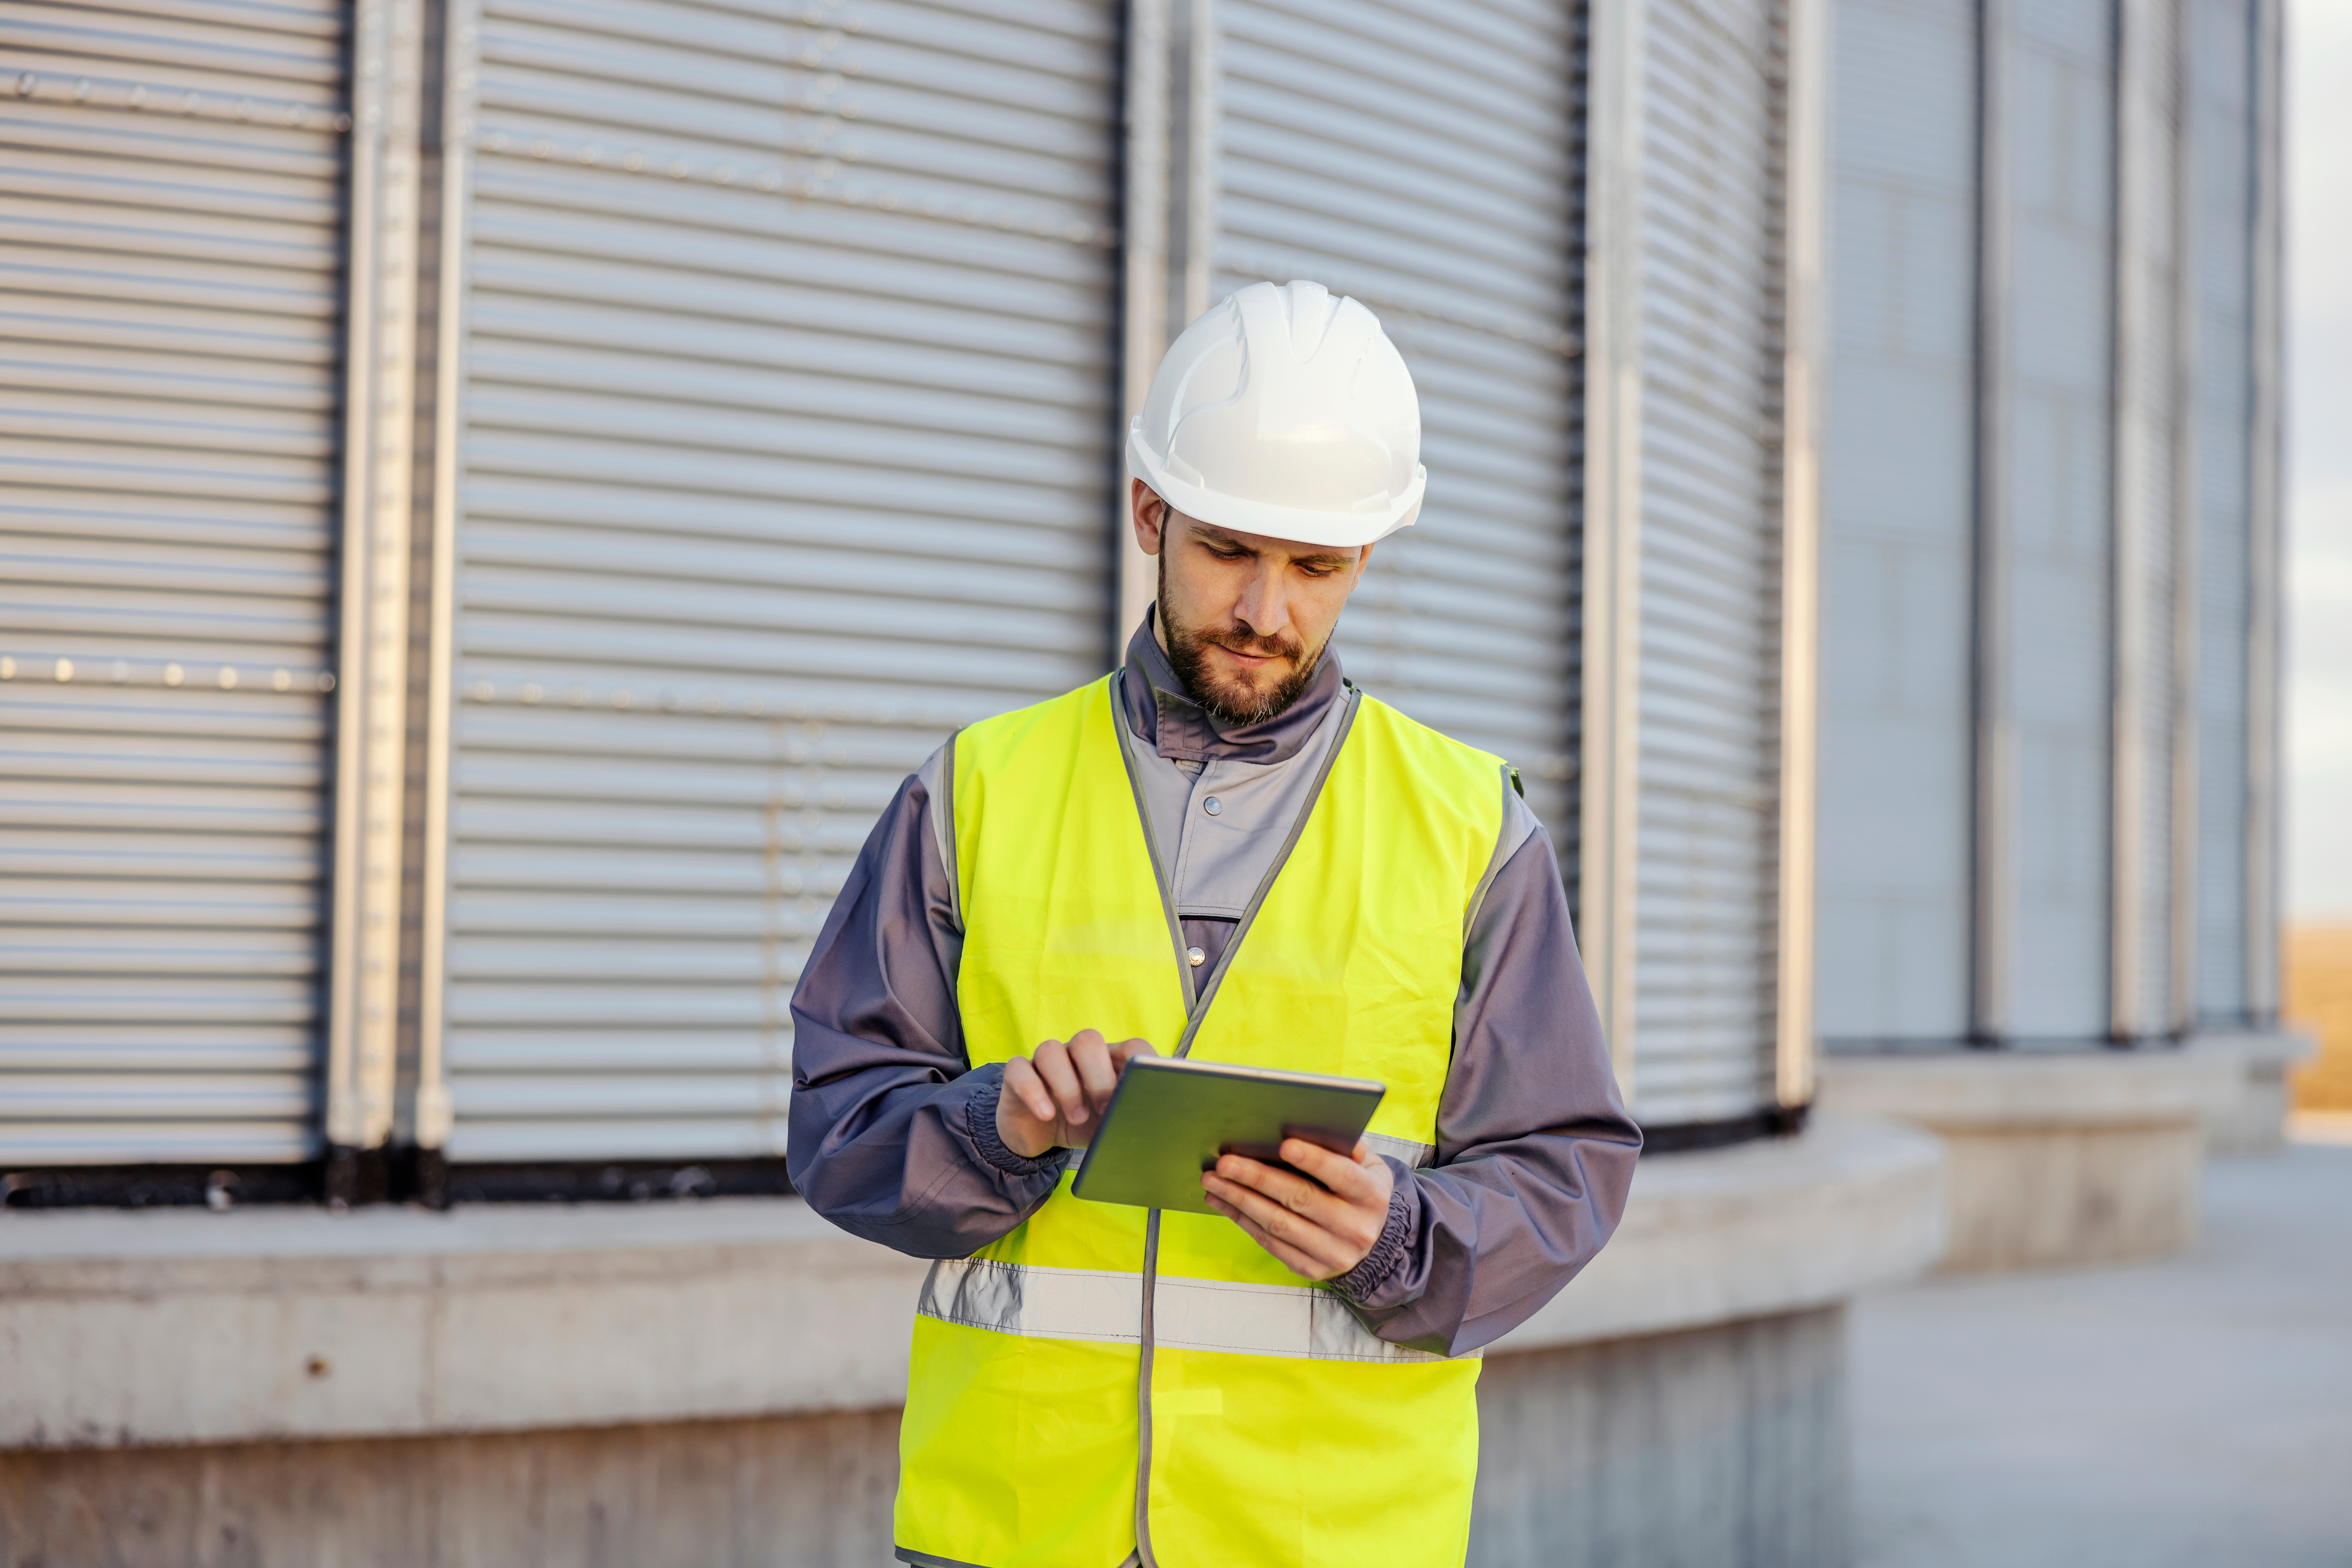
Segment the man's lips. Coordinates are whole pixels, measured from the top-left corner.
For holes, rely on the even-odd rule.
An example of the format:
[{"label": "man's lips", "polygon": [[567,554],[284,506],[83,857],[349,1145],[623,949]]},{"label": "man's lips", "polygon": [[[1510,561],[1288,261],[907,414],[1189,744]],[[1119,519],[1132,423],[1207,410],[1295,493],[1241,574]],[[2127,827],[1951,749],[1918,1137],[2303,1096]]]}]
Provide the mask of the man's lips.
[{"label": "man's lips", "polygon": [[1255,668],[1286,659],[1287,656],[1243,652],[1220,644],[1211,644],[1228,658],[1246,668]]}]

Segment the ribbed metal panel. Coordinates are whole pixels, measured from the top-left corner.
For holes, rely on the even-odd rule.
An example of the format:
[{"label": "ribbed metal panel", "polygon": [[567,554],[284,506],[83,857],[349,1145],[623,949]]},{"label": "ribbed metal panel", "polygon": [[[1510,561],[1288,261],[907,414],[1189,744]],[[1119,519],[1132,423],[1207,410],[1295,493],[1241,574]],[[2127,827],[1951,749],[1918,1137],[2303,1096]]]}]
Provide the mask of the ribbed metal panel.
[{"label": "ribbed metal panel", "polygon": [[2140,647],[2126,652],[2140,658],[2146,694],[2139,741],[2143,816],[2136,829],[2139,848],[2138,1016],[2142,1033],[2167,1033],[2176,1022],[2173,1005],[2176,748],[2180,701],[2178,657],[2182,444],[2189,436],[2184,407],[2180,184],[2181,120],[2179,7],[2178,0],[2158,0],[2145,7],[2149,68],[2147,79],[2126,89],[2146,93],[2146,147],[2131,151],[2143,177],[2133,195],[2134,232],[2126,233],[2123,266],[2138,269],[2146,304],[2129,355],[2151,437],[2146,447],[2141,516],[2117,520],[2138,534],[2141,569],[2138,583],[2121,587],[2140,598]]},{"label": "ribbed metal panel", "polygon": [[2200,519],[2198,742],[2197,1016],[2211,1022],[2242,1022],[2249,1012],[2246,961],[2249,650],[2251,637],[2252,278],[2254,212],[2253,187],[2252,7],[2244,0],[2195,0],[2189,60],[2197,209],[2193,272],[2198,296],[2194,409]]},{"label": "ribbed metal panel", "polygon": [[1772,1100],[1777,826],[1777,564],[1780,264],[1779,145],[1783,68],[1780,7],[1769,0],[1653,0],[1646,9],[1641,652],[1635,1111],[1649,1125],[1739,1116]]},{"label": "ribbed metal panel", "polygon": [[2010,8],[2011,139],[2011,647],[2009,708],[2015,717],[2016,801],[2011,1029],[2021,1037],[2085,1038],[2104,1036],[2107,1023],[2111,702],[2111,471],[2114,163],[2114,10],[2111,0],[2037,0]]},{"label": "ribbed metal panel", "polygon": [[1374,309],[1412,369],[1420,394],[1430,489],[1419,523],[1382,543],[1336,640],[1353,680],[1415,717],[1519,765],[1530,802],[1570,858],[1577,822],[1571,779],[1581,636],[1576,612],[1578,373],[1580,6],[1536,1],[1220,0],[1221,150],[1216,294],[1256,279],[1318,281]]},{"label": "ribbed metal panel", "polygon": [[341,329],[344,6],[328,0],[224,4],[0,5],[0,1164],[296,1161],[314,1152],[320,1029],[328,710]]},{"label": "ribbed metal panel", "polygon": [[1969,1030],[1972,611],[1977,94],[1975,0],[1840,0],[1833,13],[1831,406],[1824,463],[1822,728],[1821,739],[1819,1028],[1826,1039],[1958,1038]]},{"label": "ribbed metal panel", "polygon": [[802,960],[878,808],[951,725],[1067,689],[1101,671],[1108,617],[1114,390],[1118,7],[1070,0],[792,7],[601,0],[495,0],[482,18],[458,576],[446,1052],[456,1117],[452,1159],[728,1156],[781,1152],[790,1078],[789,995]]}]

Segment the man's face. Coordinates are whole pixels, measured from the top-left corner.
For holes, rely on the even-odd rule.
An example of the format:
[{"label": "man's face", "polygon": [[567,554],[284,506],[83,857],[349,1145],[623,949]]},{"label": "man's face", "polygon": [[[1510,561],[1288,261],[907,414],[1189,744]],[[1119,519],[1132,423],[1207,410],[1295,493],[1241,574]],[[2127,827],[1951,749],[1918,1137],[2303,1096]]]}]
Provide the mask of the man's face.
[{"label": "man's face", "polygon": [[1176,672],[1215,721],[1227,726],[1265,721],[1284,711],[1311,679],[1342,609],[1370,556],[1372,546],[1333,548],[1289,542],[1219,528],[1177,513],[1139,480],[1131,482],[1131,507],[1139,546],[1159,558],[1159,637]]}]

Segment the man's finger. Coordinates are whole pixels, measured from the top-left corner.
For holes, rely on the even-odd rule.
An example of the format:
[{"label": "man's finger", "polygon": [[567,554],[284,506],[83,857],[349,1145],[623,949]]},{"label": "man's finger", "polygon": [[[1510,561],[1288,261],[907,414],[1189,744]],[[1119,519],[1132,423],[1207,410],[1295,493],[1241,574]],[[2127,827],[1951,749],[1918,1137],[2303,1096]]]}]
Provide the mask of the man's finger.
[{"label": "man's finger", "polygon": [[1036,1069],[1060,1108],[1062,1118],[1074,1124],[1084,1122],[1087,1118],[1086,1098],[1071,1062],[1067,1047],[1060,1041],[1048,1041],[1040,1046],[1034,1058]]},{"label": "man's finger", "polygon": [[1272,1240],[1282,1242],[1334,1273],[1348,1256],[1347,1244],[1320,1223],[1248,1187],[1211,1173],[1204,1174],[1204,1190],[1210,1197],[1225,1202]]},{"label": "man's finger", "polygon": [[1283,1171],[1239,1154],[1222,1155],[1214,1169],[1227,1180],[1255,1190],[1272,1201],[1302,1214],[1318,1217],[1329,1214],[1331,1205],[1339,1202],[1335,1195],[1314,1181],[1291,1172]]},{"label": "man's finger", "polygon": [[1244,1215],[1213,1196],[1206,1199],[1213,1210],[1234,1221],[1247,1236],[1295,1273],[1311,1280],[1318,1281],[1337,1277],[1341,1271],[1317,1260],[1280,1239],[1270,1236]]},{"label": "man's finger", "polygon": [[1122,1073],[1127,1064],[1137,1057],[1158,1055],[1156,1049],[1149,1041],[1139,1038],[1129,1038],[1109,1047],[1115,1071]]},{"label": "man's finger", "polygon": [[1203,1174],[1203,1189],[1210,1196],[1223,1200],[1274,1235],[1304,1246],[1306,1231],[1317,1227],[1289,1208],[1252,1187],[1225,1176],[1221,1169]]},{"label": "man's finger", "polygon": [[1095,1107],[1106,1106],[1116,1087],[1118,1077],[1112,1061],[1110,1048],[1097,1031],[1089,1029],[1081,1032],[1069,1042],[1070,1056],[1078,1079]]},{"label": "man's finger", "polygon": [[1328,1189],[1344,1199],[1370,1200],[1375,1191],[1374,1180],[1362,1163],[1303,1139],[1289,1138],[1279,1146],[1283,1160],[1309,1174]]},{"label": "man's finger", "polygon": [[[1297,1215],[1244,1189],[1226,1184],[1223,1192],[1211,1188],[1204,1193],[1208,1202],[1244,1229],[1251,1238],[1297,1273],[1318,1280],[1344,1272],[1337,1239],[1320,1227],[1300,1220]],[[1203,1184],[1219,1180],[1211,1174]]]},{"label": "man's finger", "polygon": [[1328,1278],[1333,1271],[1329,1267],[1283,1238],[1274,1236],[1234,1206],[1212,1194],[1205,1197],[1213,1210],[1234,1221],[1248,1237],[1295,1272],[1310,1279]]},{"label": "man's finger", "polygon": [[1003,1076],[1004,1091],[1012,1094],[1017,1106],[1037,1120],[1050,1124],[1056,1118],[1052,1099],[1029,1058],[1014,1057],[1007,1061]]}]

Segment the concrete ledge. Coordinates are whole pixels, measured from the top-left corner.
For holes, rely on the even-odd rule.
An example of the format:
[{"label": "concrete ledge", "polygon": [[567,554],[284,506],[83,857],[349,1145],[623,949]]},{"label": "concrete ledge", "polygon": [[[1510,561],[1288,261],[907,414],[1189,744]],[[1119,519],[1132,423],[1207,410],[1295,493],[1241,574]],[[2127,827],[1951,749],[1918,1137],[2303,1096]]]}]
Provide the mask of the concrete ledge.
[{"label": "concrete ledge", "polygon": [[2218,1107],[2234,1103],[2245,1073],[2235,1055],[2176,1049],[2043,1055],[2010,1052],[1959,1052],[1933,1056],[1832,1057],[1820,1063],[1818,1103],[1825,1110],[1902,1119],[1944,1138],[1950,1163],[1950,1246],[1943,1267],[1958,1272],[2116,1262],[2161,1255],[2193,1241],[2199,1227],[2199,1187],[2207,1121]]},{"label": "concrete ledge", "polygon": [[[0,1224],[0,1448],[88,1447],[585,1427],[890,1407],[903,1401],[911,1308],[925,1266],[841,1234],[796,1201],[745,1199],[638,1206],[481,1205],[441,1215],[402,1209],[15,1213]],[[1643,1161],[1620,1237],[1564,1295],[1494,1350],[1499,1353],[1675,1330],[1817,1307],[1927,1266],[1942,1247],[1942,1160],[1933,1141],[1899,1127],[1825,1117],[1801,1140]]]},{"label": "concrete ledge", "polygon": [[1628,1212],[1617,1236],[1579,1279],[1535,1316],[1489,1348],[1488,1355],[1683,1329],[1826,1306],[1870,1287],[1915,1276],[1935,1264],[1946,1248],[1946,1163],[1937,1141],[1895,1122],[1822,1114],[1801,1138],[1645,1159],[1638,1167]]},{"label": "concrete ledge", "polygon": [[912,1306],[925,1265],[846,1237],[794,1200],[740,1199],[640,1206],[481,1205],[439,1215],[406,1209],[26,1213],[0,1216],[0,1449],[486,1431],[879,1407],[901,1403]]},{"label": "concrete ledge", "polygon": [[[508,1568],[882,1568],[891,1561],[899,1413],[886,1410],[418,1436],[0,1451],[0,1560],[15,1568],[142,1568],[146,1565]],[[1479,1384],[1480,1457],[1466,1568],[1611,1568],[1658,1564],[1840,1568],[1849,1505],[1845,1309],[1841,1306],[1487,1359]]]},{"label": "concrete ledge", "polygon": [[1932,1055],[1832,1056],[1819,1061],[1819,1107],[1825,1111],[1890,1118],[1948,1131],[2170,1124],[2200,1120],[2210,1107],[2234,1094],[2240,1069],[2235,1060],[2181,1050],[2108,1051],[2088,1049],[2068,1054],[2034,1054],[2009,1051],[1955,1051]]},{"label": "concrete ledge", "polygon": [[2200,1034],[2188,1047],[2192,1054],[2235,1065],[2232,1079],[2206,1112],[2207,1147],[2210,1153],[2231,1155],[2275,1152],[2284,1148],[2290,1097],[2286,1079],[2288,1068],[2312,1057],[2317,1046],[2309,1037],[2281,1030],[2263,1031],[2246,1030]]}]

